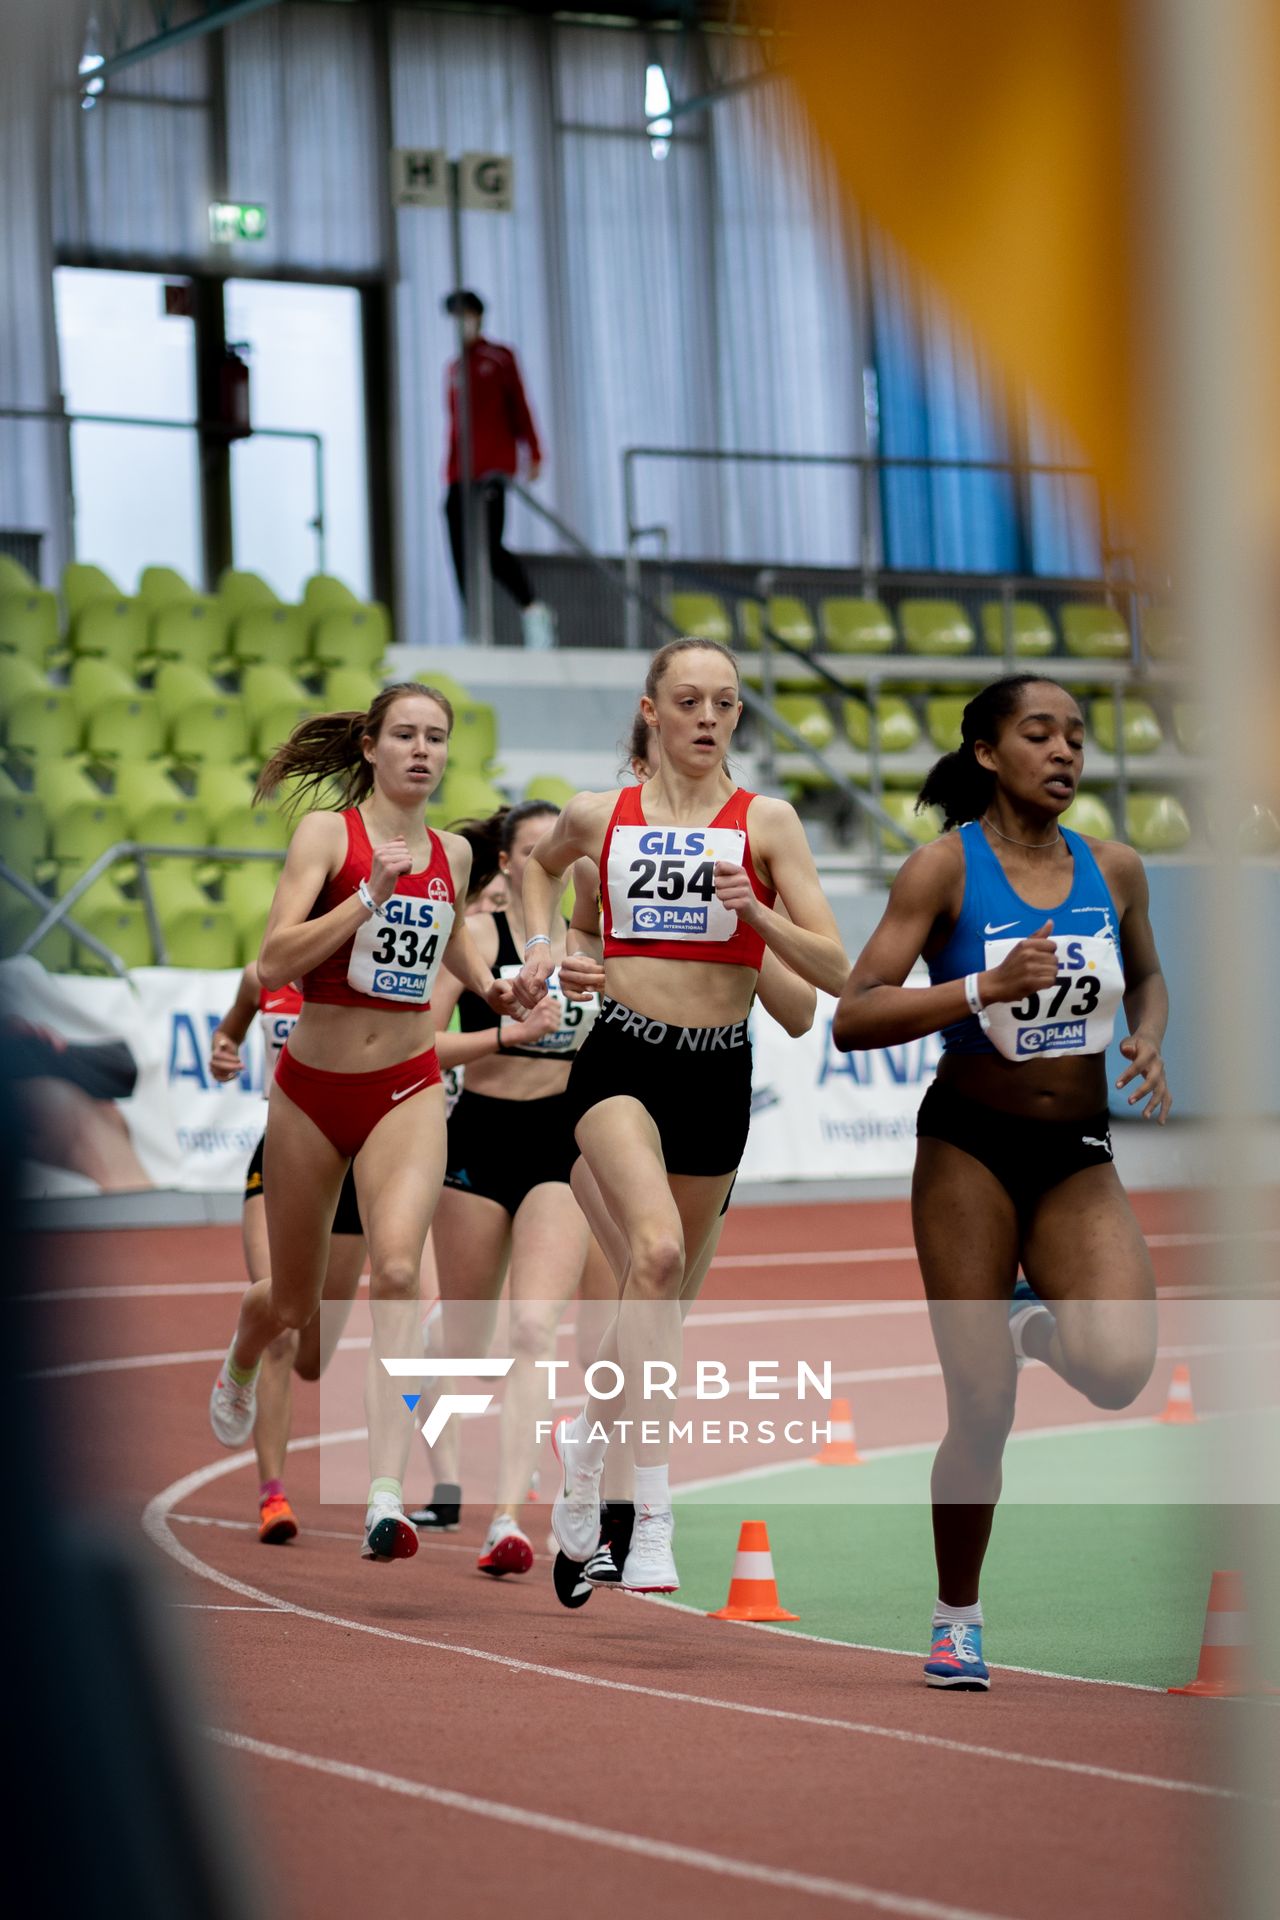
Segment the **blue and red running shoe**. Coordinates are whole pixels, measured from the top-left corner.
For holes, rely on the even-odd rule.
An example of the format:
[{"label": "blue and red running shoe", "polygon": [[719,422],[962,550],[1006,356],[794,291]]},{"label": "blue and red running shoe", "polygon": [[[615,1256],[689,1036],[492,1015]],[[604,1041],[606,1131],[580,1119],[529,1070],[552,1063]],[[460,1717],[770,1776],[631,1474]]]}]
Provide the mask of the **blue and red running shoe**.
[{"label": "blue and red running shoe", "polygon": [[982,1629],[980,1625],[945,1623],[931,1627],[931,1652],[923,1667],[927,1685],[960,1690],[990,1690],[990,1672],[982,1657]]}]

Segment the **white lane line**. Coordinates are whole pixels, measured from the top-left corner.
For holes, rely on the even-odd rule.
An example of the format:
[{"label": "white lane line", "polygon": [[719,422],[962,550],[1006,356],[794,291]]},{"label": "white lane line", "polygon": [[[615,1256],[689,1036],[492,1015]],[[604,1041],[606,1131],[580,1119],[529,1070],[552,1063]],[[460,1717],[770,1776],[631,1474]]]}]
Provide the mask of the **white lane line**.
[{"label": "white lane line", "polygon": [[627,1854],[782,1890],[923,1920],[995,1920],[991,1914],[846,1881],[774,1867],[642,1835],[565,1818],[408,1779],[387,1772],[308,1754],[220,1729],[208,1729],[211,1738],[234,1750],[291,1764],[312,1771],[505,1824]]},{"label": "white lane line", "polygon": [[260,1605],[224,1603],[205,1603],[178,1601],[170,1601],[169,1606],[182,1610],[233,1611],[243,1611],[278,1617],[282,1617],[277,1609]]},{"label": "white lane line", "polygon": [[[981,1748],[939,1736],[621,1681],[522,1659],[454,1642],[446,1642],[299,1605],[239,1580],[204,1561],[179,1542],[172,1530],[173,1508],[206,1486],[254,1461],[251,1449],[190,1472],[153,1497],[142,1514],[142,1528],[155,1545],[189,1572],[241,1597],[316,1623],[579,1686],[760,1719],[870,1737],[1055,1772],[1076,1773],[1085,1770],[1119,1784],[1136,1785],[1215,1798],[1246,1798],[1230,1790],[1196,1783],[1128,1773],[993,1748]],[[346,1443],[365,1437],[362,1428],[309,1436],[293,1444],[299,1448]],[[920,1656],[893,1649],[876,1649],[838,1642],[848,1652],[875,1651],[918,1660]],[[1100,1684],[1077,1676],[1062,1676],[1075,1685]],[[799,1639],[819,1640],[819,1636],[793,1635]]]},{"label": "white lane line", "polygon": [[[712,1270],[724,1268],[735,1269],[840,1265],[859,1265],[916,1259],[915,1246],[887,1247],[730,1254],[718,1254],[711,1263]],[[1227,1235],[1195,1232],[1148,1234],[1143,1237],[1149,1249],[1168,1249],[1211,1246],[1240,1241],[1271,1243],[1280,1240],[1280,1229],[1264,1229],[1257,1232]]]}]

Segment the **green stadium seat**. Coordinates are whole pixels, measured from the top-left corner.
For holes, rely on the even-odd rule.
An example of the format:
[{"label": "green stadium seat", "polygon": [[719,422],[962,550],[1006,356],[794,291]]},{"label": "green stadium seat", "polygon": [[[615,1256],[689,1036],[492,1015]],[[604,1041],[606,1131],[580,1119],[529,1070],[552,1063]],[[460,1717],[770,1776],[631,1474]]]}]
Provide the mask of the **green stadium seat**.
[{"label": "green stadium seat", "polygon": [[341,810],[346,804],[341,783],[334,779],[323,780],[317,789],[311,789],[299,776],[291,776],[282,781],[271,797],[269,804],[279,809],[285,819],[288,832],[292,834],[299,820],[309,812],[326,810],[333,811]]},{"label": "green stadium seat", "polygon": [[1184,806],[1178,796],[1165,792],[1129,792],[1127,804],[1128,839],[1139,850],[1146,853],[1176,852],[1191,839],[1191,825]]},{"label": "green stadium seat", "polygon": [[309,577],[304,586],[303,605],[310,615],[333,609],[340,610],[363,605],[358,596],[338,577],[323,572]]},{"label": "green stadium seat", "polygon": [[285,741],[300,722],[324,712],[324,704],[318,697],[307,695],[300,686],[292,694],[282,691],[274,698],[268,697],[265,690],[261,688],[250,719],[250,727],[254,753],[264,762]]},{"label": "green stadium seat", "polygon": [[301,609],[278,604],[273,606],[253,606],[236,613],[232,629],[232,649],[236,660],[242,668],[256,664],[273,666],[292,672],[305,658],[307,653],[306,632]]},{"label": "green stadium seat", "polygon": [[[44,916],[46,909],[29,901],[6,885],[0,888],[0,955],[11,956],[26,938],[31,934]],[[72,968],[74,958],[71,937],[63,925],[57,924],[47,933],[34,950],[34,955],[49,972],[66,972]]]},{"label": "green stadium seat", "polygon": [[24,655],[16,653],[0,653],[0,716],[6,715],[20,698],[34,694],[42,694],[50,690],[50,683],[41,668]]},{"label": "green stadium seat", "polygon": [[20,694],[8,707],[5,731],[9,751],[35,760],[58,759],[78,751],[82,735],[81,723],[69,688],[42,687]]},{"label": "green stadium seat", "polygon": [[209,826],[201,803],[184,794],[161,764],[152,761],[122,765],[117,774],[114,793],[123,810],[130,837],[142,843],[197,847],[209,844]]},{"label": "green stadium seat", "polygon": [[1210,741],[1208,716],[1204,708],[1193,702],[1176,702],[1173,707],[1173,724],[1175,738],[1180,749],[1190,755],[1203,756],[1209,751]]},{"label": "green stadium seat", "polygon": [[281,870],[275,863],[262,862],[241,862],[226,868],[222,882],[223,901],[232,918],[237,938],[239,963],[245,965],[256,959]]},{"label": "green stadium seat", "polygon": [[1128,660],[1131,656],[1129,633],[1122,616],[1112,608],[1102,604],[1077,603],[1061,606],[1059,616],[1066,652],[1076,658]]},{"label": "green stadium seat", "polygon": [[155,676],[154,691],[166,723],[171,726],[180,714],[192,706],[211,705],[226,699],[206,672],[195,664],[173,660],[160,663]]},{"label": "green stadium seat", "polygon": [[255,806],[250,798],[242,805],[224,810],[210,830],[211,845],[240,850],[285,851],[290,837],[290,825],[279,806],[263,803]]},{"label": "green stadium seat", "polygon": [[698,592],[672,594],[666,604],[670,619],[684,636],[710,640],[725,646],[731,646],[733,642],[733,626],[722,601],[716,594]]},{"label": "green stadium seat", "polygon": [[331,667],[325,673],[323,679],[323,702],[326,711],[367,712],[382,685],[374,675],[357,668],[343,667]]},{"label": "green stadium seat", "polygon": [[446,826],[457,819],[486,818],[508,803],[505,795],[484,774],[450,768],[430,811],[441,818]]},{"label": "green stadium seat", "polygon": [[213,763],[195,769],[193,781],[194,795],[212,829],[225,814],[251,804],[256,774],[255,763],[244,762],[228,765]]},{"label": "green stadium seat", "polygon": [[820,636],[823,649],[844,654],[881,654],[891,652],[897,647],[897,632],[891,615],[883,603],[875,598],[835,597],[822,600],[819,607]]},{"label": "green stadium seat", "polygon": [[225,610],[215,598],[192,598],[160,605],[152,616],[149,632],[149,651],[157,661],[185,664],[209,672],[224,670],[230,665]]},{"label": "green stadium seat", "polygon": [[[874,708],[877,744],[881,752],[895,753],[909,750],[919,741],[920,730],[914,714],[906,700],[895,694],[881,693],[876,700]],[[872,710],[868,703],[855,696],[848,696],[841,702],[846,736],[854,747],[864,752],[870,750]]]},{"label": "green stadium seat", "polygon": [[1080,790],[1071,804],[1059,818],[1059,824],[1071,830],[1100,839],[1112,840],[1117,838],[1115,823],[1109,808],[1098,795]]},{"label": "green stadium seat", "polygon": [[251,608],[274,607],[282,604],[274,590],[257,573],[229,568],[222,571],[217,584],[217,595],[232,615]]},{"label": "green stadium seat", "polygon": [[[812,746],[821,751],[830,746],[835,738],[835,726],[828,711],[816,696],[797,693],[783,693],[776,698],[774,709],[779,718],[789,723]],[[782,733],[775,732],[774,741],[776,750],[787,752],[795,751],[793,744]]]},{"label": "green stadium seat", "polygon": [[56,759],[38,762],[35,771],[35,790],[45,810],[49,828],[49,850],[60,866],[82,870],[113,846],[130,838],[122,806],[115,798],[102,792],[89,780],[79,763]]},{"label": "green stadium seat", "polygon": [[326,610],[315,622],[310,631],[310,656],[323,667],[343,667],[360,670],[375,676],[391,639],[389,619],[385,609],[375,603],[367,605]]},{"label": "green stadium seat", "polygon": [[474,697],[463,685],[444,673],[433,671],[428,685],[448,700],[454,709],[474,703]]},{"label": "green stadium seat", "polygon": [[[1163,744],[1163,733],[1154,710],[1147,701],[1126,696],[1122,702],[1122,734],[1125,754],[1140,756],[1158,751]],[[1116,752],[1116,712],[1113,698],[1098,695],[1091,704],[1090,721],[1094,738],[1103,752]]]},{"label": "green stadium seat", "polygon": [[202,702],[185,707],[177,714],[169,728],[169,753],[184,761],[231,763],[243,758],[248,750],[248,733],[243,709],[237,699],[220,697],[212,702]]},{"label": "green stadium seat", "polygon": [[967,700],[964,695],[932,695],[925,700],[925,724],[930,741],[942,752],[958,751],[962,743],[962,719]]},{"label": "green stadium seat", "polygon": [[975,639],[972,623],[962,606],[954,600],[920,598],[903,600],[898,607],[898,618],[907,651],[911,653],[949,657],[966,655],[973,650]]},{"label": "green stadium seat", "polygon": [[245,667],[240,681],[240,695],[252,733],[263,715],[276,706],[298,704],[311,698],[302,684],[291,672],[275,664],[257,663]]},{"label": "green stadium seat", "polygon": [[240,964],[240,941],[234,918],[226,906],[206,901],[203,906],[182,908],[160,918],[168,965],[176,967],[208,970],[231,969]]},{"label": "green stadium seat", "polygon": [[575,796],[577,789],[568,781],[557,775],[547,774],[533,777],[526,785],[523,797],[526,801],[545,801],[563,810]]},{"label": "green stadium seat", "polygon": [[202,597],[196,588],[175,569],[167,566],[148,566],[140,573],[137,596],[149,609],[156,610],[169,605],[189,603]]},{"label": "green stadium seat", "polygon": [[24,593],[7,592],[0,585],[0,655],[18,655],[40,668],[58,645],[59,633],[56,597],[50,592],[34,589]]},{"label": "green stadium seat", "polygon": [[1157,661],[1184,659],[1189,651],[1186,639],[1173,609],[1167,606],[1152,605],[1145,608],[1140,614],[1140,631],[1143,648],[1148,658]]},{"label": "green stadium seat", "polygon": [[[809,650],[813,645],[816,635],[812,618],[804,602],[797,596],[770,596],[764,606],[762,614],[770,632],[794,647]],[[759,649],[761,642],[762,607],[758,600],[744,598],[738,602],[739,622],[744,644]]]},{"label": "green stadium seat", "polygon": [[942,830],[943,822],[940,810],[935,807],[925,808],[920,814],[915,813],[915,793],[899,789],[888,789],[882,796],[882,806],[902,831],[896,834],[884,833],[885,850],[897,852],[909,851],[913,846],[926,844],[938,837]]},{"label": "green stadium seat", "polygon": [[86,655],[109,659],[131,676],[135,673],[138,661],[146,657],[148,645],[147,616],[144,607],[137,602],[118,597],[92,601],[75,616],[71,629],[72,652],[77,656]]},{"label": "green stadium seat", "polygon": [[1261,803],[1255,803],[1248,810],[1238,829],[1238,840],[1241,850],[1248,854],[1268,856],[1280,852],[1280,818],[1275,810]]},{"label": "green stadium seat", "polygon": [[135,689],[131,696],[111,699],[94,708],[87,721],[84,738],[85,749],[96,757],[119,763],[149,759],[162,751],[166,741],[166,727],[154,693]]},{"label": "green stadium seat", "polygon": [[483,775],[493,762],[498,742],[496,713],[493,707],[483,702],[468,700],[454,706],[454,723],[449,742],[449,764],[452,771]]},{"label": "green stadium seat", "polygon": [[69,684],[77,711],[85,724],[96,708],[110,701],[132,698],[140,690],[134,678],[113,661],[97,656],[76,657],[71,666]]},{"label": "green stadium seat", "polygon": [[62,575],[62,593],[69,620],[73,625],[85,608],[100,600],[120,600],[125,598],[121,588],[104,570],[94,565],[83,563],[71,563],[64,567]]},{"label": "green stadium seat", "polygon": [[0,855],[12,868],[30,879],[48,851],[48,823],[43,805],[35,794],[21,791],[8,775],[0,769]]},{"label": "green stadium seat", "polygon": [[[122,899],[118,905],[96,900],[85,908],[78,902],[71,915],[83,930],[97,939],[128,969],[152,966],[155,958],[149,925],[142,904]],[[85,945],[77,941],[74,946],[75,963],[78,970],[87,973],[106,973],[111,970]]]},{"label": "green stadium seat", "polygon": [[34,576],[11,555],[0,551],[0,596],[15,595],[26,595],[38,589],[39,583]]},{"label": "green stadium seat", "polygon": [[[1019,659],[1042,658],[1053,653],[1056,647],[1056,636],[1048,614],[1037,603],[1015,600],[1010,608],[1014,654]],[[1003,655],[1005,643],[1005,607],[1002,601],[988,601],[982,604],[980,617],[984,642],[988,652],[995,655]]]}]

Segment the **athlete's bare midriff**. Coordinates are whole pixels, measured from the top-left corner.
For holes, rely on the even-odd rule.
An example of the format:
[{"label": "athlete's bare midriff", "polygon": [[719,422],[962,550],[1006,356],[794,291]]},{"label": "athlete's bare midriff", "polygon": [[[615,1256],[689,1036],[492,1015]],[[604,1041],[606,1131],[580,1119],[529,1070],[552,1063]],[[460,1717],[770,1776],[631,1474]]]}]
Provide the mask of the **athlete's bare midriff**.
[{"label": "athlete's bare midriff", "polygon": [[532,1055],[514,1056],[509,1048],[508,1053],[468,1062],[465,1068],[465,1087],[467,1091],[490,1098],[527,1102],[553,1097],[563,1092],[568,1082],[571,1060],[562,1058],[538,1058]]},{"label": "athlete's bare midriff", "polygon": [[1074,1059],[1014,1062],[996,1054],[944,1054],[937,1071],[937,1081],[953,1091],[1003,1113],[1043,1120],[1071,1122],[1093,1118],[1107,1103],[1106,1055],[1098,1054]]},{"label": "athlete's bare midriff", "polygon": [[288,1041],[289,1052],[300,1064],[335,1073],[370,1072],[397,1065],[429,1049],[435,1045],[435,1022],[431,1009],[380,1009],[306,1002]]},{"label": "athlete's bare midriff", "polygon": [[733,1024],[747,1018],[760,976],[754,968],[701,960],[679,960],[627,956],[608,959],[604,964],[607,995],[648,1018],[689,1027],[707,1027]]}]

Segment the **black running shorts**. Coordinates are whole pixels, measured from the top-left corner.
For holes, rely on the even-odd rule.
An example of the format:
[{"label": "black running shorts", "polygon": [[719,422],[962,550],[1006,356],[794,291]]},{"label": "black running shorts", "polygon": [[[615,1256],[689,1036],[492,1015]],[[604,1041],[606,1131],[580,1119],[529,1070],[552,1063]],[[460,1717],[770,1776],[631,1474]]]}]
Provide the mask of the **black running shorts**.
[{"label": "black running shorts", "polygon": [[448,1120],[446,1186],[495,1201],[513,1217],[532,1188],[545,1183],[567,1183],[577,1154],[564,1093],[527,1101],[487,1096],[470,1091],[465,1087]]},{"label": "black running shorts", "polygon": [[[331,1231],[333,1235],[356,1237],[364,1237],[352,1166],[348,1166],[341,1190]],[[259,1141],[247,1169],[244,1193],[245,1201],[264,1195],[263,1175],[265,1132]]]},{"label": "black running shorts", "polygon": [[987,1167],[1009,1194],[1024,1225],[1043,1194],[1084,1168],[1113,1162],[1108,1113],[1104,1110],[1086,1121],[1064,1122],[1030,1118],[998,1111],[935,1081],[926,1092],[918,1113],[917,1134],[952,1144]]},{"label": "black running shorts", "polygon": [[575,1126],[590,1109],[613,1096],[632,1096],[644,1107],[656,1124],[668,1173],[709,1177],[736,1172],[745,1150],[751,1115],[751,1048],[747,1020],[726,1026],[690,1028],[650,1019],[605,996],[597,1020],[574,1061],[565,1097]]}]

